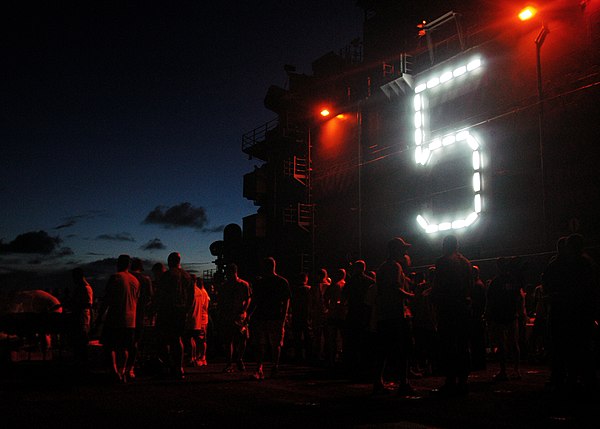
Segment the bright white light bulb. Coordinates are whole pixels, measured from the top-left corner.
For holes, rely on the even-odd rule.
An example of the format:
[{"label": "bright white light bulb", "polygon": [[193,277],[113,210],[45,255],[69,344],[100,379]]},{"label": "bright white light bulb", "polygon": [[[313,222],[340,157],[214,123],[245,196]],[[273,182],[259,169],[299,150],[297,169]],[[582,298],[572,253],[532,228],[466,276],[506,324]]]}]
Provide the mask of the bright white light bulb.
[{"label": "bright white light bulb", "polygon": [[479,59],[475,59],[467,64],[467,71],[471,71],[476,69],[480,67],[481,65],[481,60]]},{"label": "bright white light bulb", "polygon": [[415,161],[417,164],[421,164],[422,154],[422,148],[421,146],[417,146],[415,150]]},{"label": "bright white light bulb", "polygon": [[414,118],[414,122],[415,128],[421,128],[423,124],[423,117],[422,112],[418,111],[417,113],[416,111]]},{"label": "bright white light bulb", "polygon": [[478,213],[474,212],[471,212],[467,217],[465,221],[465,226],[467,227],[474,223],[477,219],[478,217]]},{"label": "bright white light bulb", "polygon": [[419,128],[415,130],[415,142],[417,146],[421,145],[423,141],[423,130],[420,128]]},{"label": "bright white light bulb", "polygon": [[478,171],[476,170],[480,170],[481,165],[479,151],[475,150],[477,151],[473,151],[472,160],[473,170]]},{"label": "bright white light bulb", "polygon": [[414,104],[414,110],[416,111],[420,111],[422,107],[422,102],[421,95],[417,95],[419,94],[415,95],[413,102]]},{"label": "bright white light bulb", "polygon": [[429,145],[429,149],[432,151],[438,149],[442,146],[442,142],[439,138],[435,138],[437,139],[432,140]]},{"label": "bright white light bulb", "polygon": [[459,67],[453,71],[453,76],[456,77],[460,76],[466,73],[467,71],[466,66],[462,66],[460,67]]},{"label": "bright white light bulb", "polygon": [[437,225],[428,225],[426,229],[426,233],[434,233],[439,231],[439,226]]},{"label": "bright white light bulb", "polygon": [[482,210],[481,194],[476,194],[474,197],[474,203],[475,211],[476,213],[480,213]]},{"label": "bright white light bulb", "polygon": [[470,134],[469,135],[469,131],[468,131],[464,130],[466,131],[461,131],[456,134],[456,141],[462,141],[467,139]]},{"label": "bright white light bulb", "polygon": [[443,73],[440,77],[440,83],[444,83],[452,79],[453,77],[453,75],[451,71],[450,71]]},{"label": "bright white light bulb", "polygon": [[422,217],[424,216],[418,215],[416,219],[419,224],[422,228],[426,230],[428,226],[428,222]]},{"label": "bright white light bulb", "polygon": [[436,77],[431,79],[427,82],[427,89],[430,89],[436,87],[440,82],[439,78]]},{"label": "bright white light bulb", "polygon": [[443,231],[450,230],[452,227],[452,223],[450,222],[444,222],[439,224],[439,231]]},{"label": "bright white light bulb", "polygon": [[452,144],[456,142],[456,137],[453,135],[448,135],[450,136],[445,136],[442,140],[442,144],[443,146],[447,146]]},{"label": "bright white light bulb", "polygon": [[467,138],[467,142],[471,148],[471,149],[475,151],[476,150],[479,148],[479,142],[471,135],[470,134]]},{"label": "bright white light bulb", "polygon": [[475,172],[473,176],[473,190],[476,192],[480,192],[481,188],[481,181],[480,174],[479,172]]},{"label": "bright white light bulb", "polygon": [[464,220],[457,220],[452,222],[452,229],[460,229],[466,227],[466,221]]}]

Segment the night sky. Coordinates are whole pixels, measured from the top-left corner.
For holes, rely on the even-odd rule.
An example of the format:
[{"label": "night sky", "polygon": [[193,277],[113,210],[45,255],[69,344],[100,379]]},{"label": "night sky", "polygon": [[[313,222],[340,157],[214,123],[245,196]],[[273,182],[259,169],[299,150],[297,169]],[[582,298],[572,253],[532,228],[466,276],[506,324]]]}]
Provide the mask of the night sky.
[{"label": "night sky", "polygon": [[242,178],[258,161],[250,161],[240,150],[242,134],[276,117],[262,105],[269,84],[286,87],[285,64],[295,65],[299,72],[311,73],[310,63],[327,52],[339,50],[361,35],[362,13],[353,0],[224,2],[195,1],[179,2],[115,2],[85,1],[66,6],[63,2],[16,2],[17,6],[2,6],[2,87],[0,181],[0,274],[21,270],[41,271],[67,268],[127,253],[147,260],[164,261],[169,251],[181,251],[185,266],[198,271],[214,268],[208,246],[222,237],[223,227],[257,211],[242,195]]}]

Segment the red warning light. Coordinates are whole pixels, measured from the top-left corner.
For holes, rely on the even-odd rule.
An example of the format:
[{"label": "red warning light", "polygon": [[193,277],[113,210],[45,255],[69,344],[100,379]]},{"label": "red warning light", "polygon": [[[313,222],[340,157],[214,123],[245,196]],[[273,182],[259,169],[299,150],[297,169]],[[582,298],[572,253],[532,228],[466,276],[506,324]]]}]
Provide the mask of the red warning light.
[{"label": "red warning light", "polygon": [[426,21],[424,20],[423,19],[422,23],[417,24],[417,28],[419,29],[418,34],[421,37],[426,35],[426,28],[425,30]]}]

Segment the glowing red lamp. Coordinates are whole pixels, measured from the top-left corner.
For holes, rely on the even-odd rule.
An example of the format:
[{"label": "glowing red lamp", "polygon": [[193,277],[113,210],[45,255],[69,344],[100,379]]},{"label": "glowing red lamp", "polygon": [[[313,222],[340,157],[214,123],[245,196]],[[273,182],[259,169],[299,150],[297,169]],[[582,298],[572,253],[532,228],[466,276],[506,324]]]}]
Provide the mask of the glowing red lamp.
[{"label": "glowing red lamp", "polygon": [[532,18],[537,14],[537,10],[535,7],[531,6],[527,6],[519,12],[518,16],[521,21],[526,21]]}]

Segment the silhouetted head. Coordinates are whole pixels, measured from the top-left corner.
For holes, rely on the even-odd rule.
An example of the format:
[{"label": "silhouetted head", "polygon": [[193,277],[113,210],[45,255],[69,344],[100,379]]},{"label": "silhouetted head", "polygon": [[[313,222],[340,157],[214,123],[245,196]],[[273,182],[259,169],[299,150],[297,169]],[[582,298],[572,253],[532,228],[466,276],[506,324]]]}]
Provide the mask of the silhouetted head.
[{"label": "silhouetted head", "polygon": [[366,268],[366,263],[362,260],[358,260],[353,263],[353,272],[356,274],[361,274],[365,272]]},{"label": "silhouetted head", "polygon": [[404,258],[403,257],[411,246],[411,244],[407,243],[403,238],[399,237],[395,237],[388,242],[387,248],[388,252],[388,256],[392,259],[399,261]]},{"label": "silhouetted head", "polygon": [[567,241],[567,237],[565,236],[558,238],[556,245],[556,249],[558,254],[561,255],[565,253]]},{"label": "silhouetted head", "polygon": [[298,284],[304,285],[308,284],[308,274],[304,272],[302,272],[298,274],[297,278]]},{"label": "silhouetted head", "polygon": [[319,282],[326,282],[326,281],[328,278],[328,273],[326,269],[325,268],[321,268],[318,273],[319,278]]},{"label": "silhouetted head", "polygon": [[157,262],[152,267],[152,272],[156,280],[158,280],[165,271],[165,268],[163,263]]},{"label": "silhouetted head", "polygon": [[139,258],[133,258],[131,261],[131,270],[134,271],[143,271],[143,264],[141,259]]},{"label": "silhouetted head", "polygon": [[131,259],[129,255],[123,254],[118,257],[117,262],[117,270],[120,271],[124,271],[128,270],[130,265]]},{"label": "silhouetted head", "polygon": [[168,260],[167,260],[169,268],[178,268],[180,265],[181,261],[181,257],[179,253],[177,252],[173,252],[168,256]]},{"label": "silhouetted head", "polygon": [[411,265],[412,265],[412,261],[409,255],[407,254],[403,254],[399,261],[398,261],[401,265],[404,270],[408,270]]},{"label": "silhouetted head", "polygon": [[276,262],[274,258],[272,257],[267,257],[262,260],[262,268],[263,274],[267,275],[271,275],[275,274],[276,266]]},{"label": "silhouetted head", "polygon": [[344,280],[346,277],[346,273],[345,269],[340,269],[342,268],[335,270],[332,276],[333,277],[332,279],[334,283]]},{"label": "silhouetted head", "polygon": [[82,268],[78,267],[74,268],[71,272],[72,274],[72,278],[75,284],[80,284],[85,282],[84,272]]},{"label": "silhouetted head", "polygon": [[234,263],[229,263],[226,267],[225,271],[225,275],[229,278],[236,278],[237,276],[238,270],[238,266]]},{"label": "silhouetted head", "polygon": [[457,251],[458,249],[458,240],[456,236],[452,235],[449,235],[443,238],[442,249],[444,254],[451,254]]},{"label": "silhouetted head", "polygon": [[436,270],[435,266],[428,267],[427,278],[429,282],[433,282],[435,279],[436,274]]},{"label": "silhouetted head", "polygon": [[582,255],[584,248],[584,239],[582,235],[577,233],[569,235],[566,241],[566,249],[569,254],[574,255]]}]

